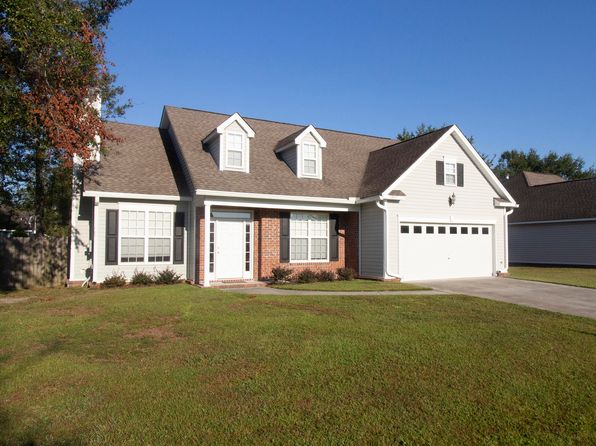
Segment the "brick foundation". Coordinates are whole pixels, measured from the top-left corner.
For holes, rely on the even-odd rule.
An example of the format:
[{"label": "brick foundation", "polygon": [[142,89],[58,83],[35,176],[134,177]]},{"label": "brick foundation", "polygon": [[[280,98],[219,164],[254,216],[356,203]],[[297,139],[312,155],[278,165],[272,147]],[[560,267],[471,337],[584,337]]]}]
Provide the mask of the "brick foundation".
[{"label": "brick foundation", "polygon": [[[325,270],[335,272],[338,267],[349,267],[358,272],[358,236],[359,230],[358,225],[359,221],[357,212],[338,213],[339,234],[338,243],[339,260],[330,262],[298,263],[280,263],[280,209],[252,209],[253,213],[253,280],[260,280],[270,278],[272,268],[282,265],[295,271],[299,271],[307,268],[318,271]],[[205,231],[204,208],[197,208],[198,245],[196,262],[198,281],[202,282],[204,275],[204,243]]]}]

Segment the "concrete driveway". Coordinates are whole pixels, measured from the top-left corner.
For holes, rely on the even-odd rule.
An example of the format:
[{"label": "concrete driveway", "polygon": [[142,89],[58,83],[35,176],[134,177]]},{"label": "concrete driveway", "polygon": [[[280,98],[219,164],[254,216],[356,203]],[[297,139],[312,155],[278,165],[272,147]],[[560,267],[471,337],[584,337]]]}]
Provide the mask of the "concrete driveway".
[{"label": "concrete driveway", "polygon": [[596,319],[596,289],[582,288],[562,285],[505,278],[477,278],[475,279],[457,279],[422,281],[417,283],[442,291],[481,297],[533,307],[541,309]]}]

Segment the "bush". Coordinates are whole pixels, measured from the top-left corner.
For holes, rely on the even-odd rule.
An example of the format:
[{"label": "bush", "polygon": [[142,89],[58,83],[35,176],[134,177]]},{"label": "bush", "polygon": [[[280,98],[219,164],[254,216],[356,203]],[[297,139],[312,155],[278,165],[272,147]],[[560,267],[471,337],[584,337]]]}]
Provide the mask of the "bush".
[{"label": "bush", "polygon": [[296,281],[299,283],[312,283],[317,281],[317,273],[314,271],[309,269],[305,269],[301,271],[296,275]]},{"label": "bush", "polygon": [[179,282],[181,278],[181,275],[177,273],[173,270],[168,267],[164,270],[157,272],[154,277],[154,282],[157,284],[174,284]]},{"label": "bush", "polygon": [[106,277],[100,286],[103,288],[109,288],[122,287],[126,285],[126,277],[123,273],[119,273],[115,272],[111,275]]},{"label": "bush", "polygon": [[281,266],[272,269],[271,274],[272,279],[274,283],[281,283],[289,281],[292,274],[292,270],[289,268],[285,268]]},{"label": "bush", "polygon": [[154,283],[154,278],[152,274],[144,272],[145,271],[138,271],[136,269],[131,279],[131,284],[134,285],[150,285]]},{"label": "bush", "polygon": [[343,268],[338,268],[337,271],[337,275],[339,280],[345,280],[349,281],[354,279],[356,275],[356,271],[351,268],[345,267]]},{"label": "bush", "polygon": [[335,280],[336,279],[335,274],[331,271],[322,270],[317,273],[317,280],[321,282],[330,282]]}]

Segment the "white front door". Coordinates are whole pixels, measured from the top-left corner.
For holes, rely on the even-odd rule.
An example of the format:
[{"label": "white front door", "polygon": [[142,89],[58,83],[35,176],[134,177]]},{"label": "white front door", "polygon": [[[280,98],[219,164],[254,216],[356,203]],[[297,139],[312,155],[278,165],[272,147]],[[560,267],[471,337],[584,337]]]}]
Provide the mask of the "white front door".
[{"label": "white front door", "polygon": [[215,240],[215,273],[216,279],[239,279],[243,277],[244,263],[244,232],[245,223],[243,220],[225,219],[217,219],[215,231],[216,235]]}]

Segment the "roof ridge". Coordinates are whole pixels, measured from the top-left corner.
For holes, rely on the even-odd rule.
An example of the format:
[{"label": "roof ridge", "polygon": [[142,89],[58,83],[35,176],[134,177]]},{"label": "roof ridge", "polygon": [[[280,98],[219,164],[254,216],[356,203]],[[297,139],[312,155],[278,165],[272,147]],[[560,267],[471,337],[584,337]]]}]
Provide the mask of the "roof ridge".
[{"label": "roof ridge", "polygon": [[[563,181],[550,183],[540,184],[532,186],[530,186],[531,188],[547,186],[559,185],[563,184],[574,183],[582,181],[592,181],[596,180],[596,177],[591,177],[587,178],[583,178],[566,180],[564,179]],[[552,174],[555,175],[557,174]]]},{"label": "roof ridge", "polygon": [[[328,131],[332,132],[366,137],[388,140],[392,140],[392,138],[388,137],[381,136],[348,131],[331,129],[322,127],[318,127],[313,125],[317,130],[321,130]],[[251,120],[267,122],[278,124],[295,126],[305,128],[313,124],[301,124],[285,122],[281,121],[262,118],[258,118],[247,116],[241,115],[243,119],[251,119]],[[228,114],[201,109],[192,108],[188,107],[181,107],[169,105],[163,106],[173,108],[191,111],[194,111],[224,116],[231,116],[231,114]]]},{"label": "roof ridge", "polygon": [[416,139],[430,135],[437,132],[443,131],[454,126],[454,124],[451,124],[435,130],[433,130],[406,140],[400,141],[398,140],[397,142],[373,151],[370,153],[378,152],[382,150],[383,150],[394,147],[401,144],[410,142]]},{"label": "roof ridge", "polygon": [[125,125],[138,127],[142,127],[154,129],[159,129],[159,127],[157,126],[149,126],[151,125],[133,123],[123,122],[108,120],[107,120],[104,122],[111,124]]}]

